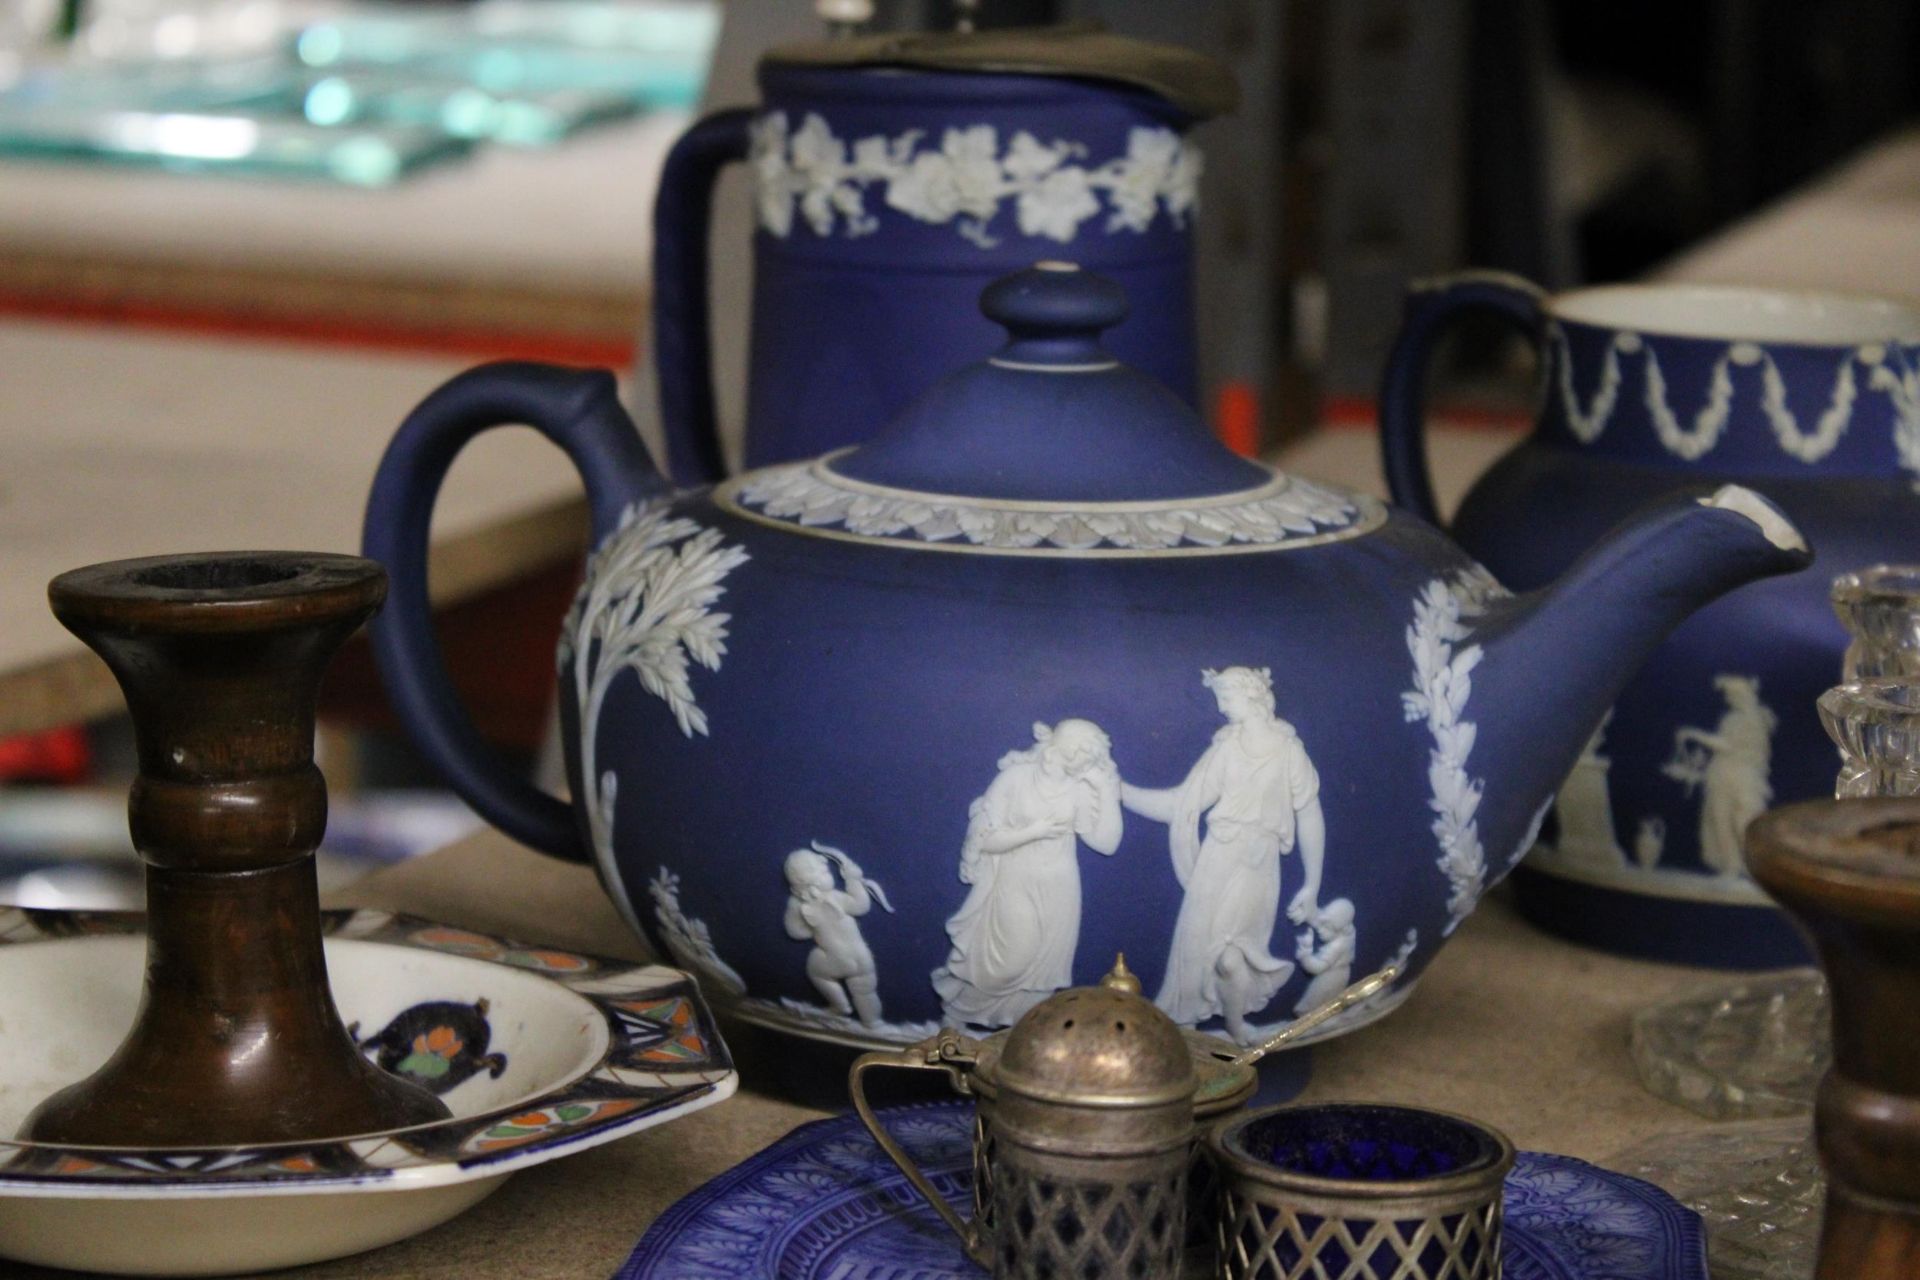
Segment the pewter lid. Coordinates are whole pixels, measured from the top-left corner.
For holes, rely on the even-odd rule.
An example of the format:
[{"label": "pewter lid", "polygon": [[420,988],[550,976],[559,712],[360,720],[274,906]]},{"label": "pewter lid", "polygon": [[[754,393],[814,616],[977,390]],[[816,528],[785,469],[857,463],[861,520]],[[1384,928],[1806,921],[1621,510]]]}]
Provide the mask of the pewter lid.
[{"label": "pewter lid", "polygon": [[894,32],[778,46],[763,56],[762,66],[913,68],[921,70],[1066,76],[1128,84],[1154,93],[1197,120],[1235,111],[1241,98],[1233,72],[1224,62],[1190,49],[1112,34],[1093,21],[970,32]]},{"label": "pewter lid", "polygon": [[1193,1058],[1181,1029],[1142,995],[1122,959],[1099,987],[1074,987],[1047,998],[1023,1016],[993,1053],[982,1053],[976,1074],[985,1076],[992,1095],[1016,1094],[1039,1101],[1091,1107],[1127,1108],[1163,1105],[1193,1098],[1197,1084]]}]

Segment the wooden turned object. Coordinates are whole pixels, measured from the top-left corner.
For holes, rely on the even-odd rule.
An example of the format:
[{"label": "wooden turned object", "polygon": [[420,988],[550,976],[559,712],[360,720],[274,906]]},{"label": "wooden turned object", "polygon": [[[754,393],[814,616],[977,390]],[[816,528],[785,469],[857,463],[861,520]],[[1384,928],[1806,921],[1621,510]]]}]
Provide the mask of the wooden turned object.
[{"label": "wooden turned object", "polygon": [[1907,1280],[1920,1275],[1920,799],[1873,799],[1800,803],[1768,813],[1748,828],[1746,858],[1756,880],[1791,912],[1812,940],[1831,989],[1834,1064],[1819,1086],[1815,1114],[1816,1140],[1829,1179],[1816,1280]]},{"label": "wooden turned object", "polygon": [[312,758],[318,681],[336,648],[377,611],[386,593],[385,573],[376,563],[353,556],[273,552],[166,556],[101,564],[62,574],[49,585],[50,607],[62,623],[103,657],[121,685],[134,723],[140,765],[128,804],[132,840],[146,865],[148,936],[144,994],[135,1025],[113,1057],[92,1076],[51,1096],[28,1117],[20,1136],[34,1141],[123,1146],[220,1146],[343,1137],[445,1119],[450,1113],[430,1092],[382,1071],[358,1053],[332,1001],[322,947],[314,852],[326,824],[326,791]]}]

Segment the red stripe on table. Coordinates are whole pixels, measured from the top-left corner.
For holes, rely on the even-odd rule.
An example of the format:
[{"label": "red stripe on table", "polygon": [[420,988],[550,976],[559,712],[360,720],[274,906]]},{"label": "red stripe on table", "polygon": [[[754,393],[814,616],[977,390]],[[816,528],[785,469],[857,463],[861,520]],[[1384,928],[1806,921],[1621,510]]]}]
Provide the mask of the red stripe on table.
[{"label": "red stripe on table", "polygon": [[[1494,408],[1449,402],[1428,411],[1429,421],[1443,423],[1450,428],[1485,429],[1511,432],[1528,428],[1533,422],[1532,415],[1522,409]],[[1328,396],[1323,400],[1320,420],[1325,426],[1374,429],[1378,422],[1378,402],[1371,397],[1349,396]]]},{"label": "red stripe on table", "polygon": [[134,328],[215,335],[257,340],[484,358],[512,358],[627,369],[636,361],[637,340],[563,335],[517,334],[451,327],[385,326],[360,320],[283,316],[247,316],[126,301],[100,300],[56,300],[38,296],[11,296],[0,292],[0,316],[97,324],[116,324]]}]

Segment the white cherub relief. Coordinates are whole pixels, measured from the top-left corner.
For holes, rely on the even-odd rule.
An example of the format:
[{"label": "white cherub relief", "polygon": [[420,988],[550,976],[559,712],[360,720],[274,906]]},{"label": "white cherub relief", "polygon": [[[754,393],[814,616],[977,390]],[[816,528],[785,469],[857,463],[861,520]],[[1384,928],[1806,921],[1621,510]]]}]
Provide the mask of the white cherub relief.
[{"label": "white cherub relief", "polygon": [[1276,715],[1269,670],[1235,667],[1202,675],[1227,722],[1181,783],[1164,791],[1123,785],[1121,802],[1131,811],[1167,824],[1174,871],[1185,892],[1156,1004],[1177,1022],[1190,1026],[1218,1014],[1224,1016],[1228,1033],[1244,1043],[1258,1034],[1247,1018],[1267,1005],[1294,973],[1295,963],[1272,956],[1269,949],[1278,918],[1283,858],[1298,847],[1305,879],[1288,905],[1287,916],[1298,924],[1316,916],[1326,836],[1317,775],[1294,728]]},{"label": "white cherub relief", "polygon": [[[862,1026],[875,1027],[882,1022],[876,963],[857,922],[876,902],[891,914],[892,908],[879,883],[865,876],[857,864],[842,851],[814,840],[809,847],[790,852],[783,865],[790,893],[784,919],[785,932],[796,941],[811,941],[814,945],[806,961],[806,973],[834,1013],[857,1017]],[[838,866],[844,889],[836,881],[834,866]]]},{"label": "white cherub relief", "polygon": [[1769,779],[1772,736],[1778,717],[1760,701],[1759,681],[1751,676],[1721,674],[1713,680],[1728,705],[1713,731],[1690,725],[1676,729],[1674,754],[1662,771],[1686,785],[1689,795],[1697,788],[1702,792],[1699,840],[1701,858],[1708,868],[1723,877],[1743,877],[1742,836],[1748,824],[1767,809],[1773,795]]},{"label": "white cherub relief", "polygon": [[1337,898],[1323,907],[1311,918],[1309,926],[1299,934],[1295,956],[1303,969],[1314,977],[1293,1010],[1297,1014],[1305,1014],[1336,998],[1351,984],[1357,940],[1354,904],[1348,898]]},{"label": "white cherub relief", "polygon": [[1035,746],[1004,755],[992,784],[970,807],[968,828],[961,852],[959,878],[970,887],[967,898],[946,926],[952,946],[947,963],[931,975],[950,1023],[1008,1026],[1052,992],[1070,986],[1082,910],[1078,842],[1108,856],[1116,850],[1122,836],[1121,785],[1105,732],[1088,720],[1066,719],[1053,726],[1034,724]]}]

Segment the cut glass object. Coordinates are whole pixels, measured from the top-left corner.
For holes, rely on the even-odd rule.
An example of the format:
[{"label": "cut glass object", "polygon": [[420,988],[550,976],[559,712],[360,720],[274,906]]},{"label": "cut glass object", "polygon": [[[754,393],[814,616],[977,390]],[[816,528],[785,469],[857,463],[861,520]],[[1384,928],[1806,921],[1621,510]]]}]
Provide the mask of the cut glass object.
[{"label": "cut glass object", "polygon": [[1802,1115],[1810,1111],[1814,1090],[1831,1059],[1826,985],[1818,969],[1805,968],[1764,975],[1637,1012],[1632,1023],[1632,1055],[1641,1080],[1652,1093],[1714,1120]]},{"label": "cut glass object", "polygon": [[1619,1153],[1607,1162],[1612,1167],[1659,1185],[1701,1215],[1708,1232],[1710,1269],[1715,1280],[1805,1280],[1813,1275],[1821,1222],[1825,1184],[1814,1147],[1809,1120],[1804,1118],[1727,1125],[1656,1137]]}]

